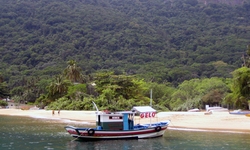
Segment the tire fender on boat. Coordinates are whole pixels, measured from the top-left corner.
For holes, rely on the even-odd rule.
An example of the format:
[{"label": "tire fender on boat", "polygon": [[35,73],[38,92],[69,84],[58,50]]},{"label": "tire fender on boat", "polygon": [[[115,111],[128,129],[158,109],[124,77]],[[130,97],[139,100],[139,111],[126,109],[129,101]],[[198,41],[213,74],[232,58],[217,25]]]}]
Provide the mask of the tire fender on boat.
[{"label": "tire fender on boat", "polygon": [[156,128],[155,126],[155,131],[157,132],[161,131],[161,126],[157,126]]},{"label": "tire fender on boat", "polygon": [[90,128],[88,130],[88,135],[90,136],[94,135],[95,131],[94,129]]}]

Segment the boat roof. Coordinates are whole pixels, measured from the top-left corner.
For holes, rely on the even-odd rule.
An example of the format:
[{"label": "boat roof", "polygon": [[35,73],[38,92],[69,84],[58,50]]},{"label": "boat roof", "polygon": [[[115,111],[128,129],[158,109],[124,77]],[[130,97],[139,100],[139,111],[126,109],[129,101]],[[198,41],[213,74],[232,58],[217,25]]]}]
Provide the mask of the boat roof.
[{"label": "boat roof", "polygon": [[148,112],[155,112],[157,111],[150,106],[136,106],[132,108],[132,111],[136,111],[141,113]]},{"label": "boat roof", "polygon": [[120,111],[115,113],[122,114],[126,114],[141,113],[152,112],[156,112],[156,110],[149,106],[136,106],[132,108],[131,111]]}]

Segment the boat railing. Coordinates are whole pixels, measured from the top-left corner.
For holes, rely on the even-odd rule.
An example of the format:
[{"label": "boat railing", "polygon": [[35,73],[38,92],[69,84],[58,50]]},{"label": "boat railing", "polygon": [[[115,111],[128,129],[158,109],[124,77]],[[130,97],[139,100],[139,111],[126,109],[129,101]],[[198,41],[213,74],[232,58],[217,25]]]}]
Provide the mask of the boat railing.
[{"label": "boat railing", "polygon": [[146,129],[150,126],[148,125],[146,125],[142,124],[144,125],[138,124],[134,126],[134,130],[139,130]]}]

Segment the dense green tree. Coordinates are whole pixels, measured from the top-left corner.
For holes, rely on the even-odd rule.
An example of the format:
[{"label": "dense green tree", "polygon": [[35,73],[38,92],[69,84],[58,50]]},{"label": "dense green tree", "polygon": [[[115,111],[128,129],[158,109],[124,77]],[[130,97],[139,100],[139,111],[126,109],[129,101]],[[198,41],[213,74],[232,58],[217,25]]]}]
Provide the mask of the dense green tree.
[{"label": "dense green tree", "polygon": [[158,110],[168,110],[170,109],[170,105],[169,101],[171,100],[172,95],[176,89],[168,83],[163,84],[159,84],[154,82],[149,82],[144,85],[149,87],[148,89],[152,90],[152,94],[151,96],[150,95],[150,91],[145,91],[144,95],[149,96],[147,97],[152,97],[152,107]]},{"label": "dense green tree", "polygon": [[247,52],[246,50],[247,55],[246,58],[243,54],[243,67],[240,68],[235,70],[233,73],[233,81],[231,86],[231,90],[232,92],[227,95],[225,99],[225,100],[227,103],[232,105],[237,108],[245,108],[249,107],[248,102],[249,104],[250,96],[250,74],[250,70],[249,66],[250,58],[250,49],[248,44],[247,48]]},{"label": "dense green tree", "polygon": [[208,104],[210,106],[215,106],[219,104],[222,104],[223,99],[225,95],[224,91],[219,89],[214,89],[210,91],[202,97],[202,99],[203,103]]},{"label": "dense green tree", "polygon": [[9,95],[10,97],[10,95],[6,82],[1,82],[0,85],[0,98],[7,98]]},{"label": "dense green tree", "polygon": [[228,99],[232,101],[235,107],[240,108],[246,108],[248,105],[248,100],[250,100],[250,68],[244,67],[238,69],[233,72],[233,84],[231,88],[232,92],[232,94],[227,97]]},{"label": "dense green tree", "polygon": [[[150,99],[144,95],[145,91],[149,91],[148,87],[145,87],[145,82],[142,80],[136,78],[136,77],[124,75],[116,75],[115,76],[113,72],[99,72],[95,77],[96,91],[99,93],[100,97],[98,104],[103,107],[104,106],[108,106],[110,110],[111,109],[122,109],[124,105],[124,104],[128,104],[130,101],[130,105],[126,106],[126,109],[132,109],[127,107],[130,106],[132,101],[132,105],[149,105],[149,101]],[[116,106],[116,108],[114,107],[109,107],[112,106]],[[124,102],[126,103],[122,103],[122,101]]]},{"label": "dense green tree", "polygon": [[8,106],[8,103],[6,101],[0,100],[0,106],[4,106],[2,107]]},{"label": "dense green tree", "polygon": [[88,96],[87,91],[86,84],[76,84],[68,87],[67,94],[65,96],[72,100],[77,100],[75,101],[80,100],[84,100],[85,97],[89,97],[89,94]]},{"label": "dense green tree", "polygon": [[221,79],[219,78],[213,78],[207,79],[209,78],[206,78],[202,79],[193,79],[188,81],[184,81],[183,83],[178,86],[177,91],[173,93],[172,98],[170,103],[171,109],[176,110],[186,110],[194,108],[205,108],[205,105],[209,105],[211,106],[216,105],[220,105],[223,103],[223,99],[227,93],[229,89],[227,83]]},{"label": "dense green tree", "polygon": [[10,94],[10,93],[8,89],[7,83],[5,82],[4,81],[2,76],[0,72],[0,98],[6,98],[11,95]]},{"label": "dense green tree", "polygon": [[62,75],[58,75],[52,83],[47,87],[48,89],[48,99],[52,101],[53,101],[61,97],[62,97],[67,94],[68,88],[68,87],[73,84],[68,80],[64,79]]},{"label": "dense green tree", "polygon": [[[247,7],[250,3],[246,1],[237,3],[231,0],[227,1],[208,1],[205,6],[203,2],[195,0],[176,0],[174,1],[166,0],[128,1],[128,0],[109,1],[97,0],[84,0],[72,2],[68,0],[57,0],[53,1],[45,0],[19,0],[17,4],[15,0],[0,0],[0,42],[0,69],[3,77],[12,90],[22,77],[35,77],[39,76],[46,79],[55,75],[59,74],[62,69],[66,67],[65,61],[70,60],[75,60],[85,75],[88,75],[102,69],[125,71],[131,73],[139,75],[147,81],[152,81],[160,83],[167,82],[171,82],[176,86],[185,80],[203,77],[231,77],[230,73],[241,65],[241,59],[242,51],[249,42],[249,32],[248,28],[249,20],[249,16]],[[71,72],[71,74],[67,74],[67,78],[73,82],[82,82],[86,83],[86,80],[81,80],[78,72]],[[228,65],[217,68],[212,64],[218,61],[222,61]],[[74,69],[74,63],[70,63],[68,69]]]},{"label": "dense green tree", "polygon": [[76,61],[72,60],[70,60],[69,62],[68,60],[68,65],[66,69],[64,71],[64,75],[66,78],[67,79],[73,82],[73,83],[78,81],[80,80],[82,76],[81,75],[81,71],[80,67],[77,66]]}]

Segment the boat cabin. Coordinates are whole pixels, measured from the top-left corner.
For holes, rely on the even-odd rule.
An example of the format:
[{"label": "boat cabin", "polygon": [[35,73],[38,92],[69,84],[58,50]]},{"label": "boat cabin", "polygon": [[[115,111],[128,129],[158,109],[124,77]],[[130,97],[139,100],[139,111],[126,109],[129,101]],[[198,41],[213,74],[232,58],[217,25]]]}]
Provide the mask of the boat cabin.
[{"label": "boat cabin", "polygon": [[131,111],[125,111],[110,113],[112,112],[98,112],[96,116],[96,125],[98,130],[133,130],[134,128],[134,122],[135,114],[140,113],[140,117],[143,118],[147,118],[154,117],[156,110],[149,106],[139,106],[137,107],[133,107]]}]

